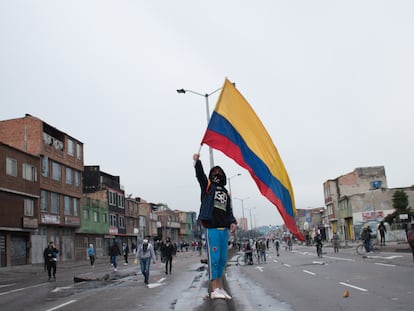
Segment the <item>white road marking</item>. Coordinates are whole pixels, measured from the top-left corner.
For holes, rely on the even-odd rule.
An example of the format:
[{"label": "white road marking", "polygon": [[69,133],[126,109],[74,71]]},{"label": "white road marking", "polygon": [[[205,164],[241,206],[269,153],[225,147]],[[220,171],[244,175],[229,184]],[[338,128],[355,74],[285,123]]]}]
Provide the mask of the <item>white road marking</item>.
[{"label": "white road marking", "polygon": [[52,308],[45,310],[47,311],[51,311],[59,309],[74,302],[76,302],[76,300],[71,300],[67,302]]},{"label": "white road marking", "polygon": [[325,256],[323,257],[333,259],[345,261],[355,262],[355,260],[346,258],[336,257],[329,256]]},{"label": "white road marking", "polygon": [[0,296],[5,295],[12,293],[21,291],[32,288],[43,286],[47,284],[48,283],[41,283],[43,284],[39,284],[23,288],[16,289],[1,293],[0,292]]},{"label": "white road marking", "polygon": [[165,278],[161,278],[158,282],[154,283],[151,283],[146,286],[149,288],[154,288],[164,285],[164,283],[161,283],[167,278],[163,277]]},{"label": "white road marking", "polygon": [[304,272],[311,275],[316,275],[316,273],[306,270],[303,270],[303,272]]},{"label": "white road marking", "polygon": [[279,261],[276,260],[272,260],[276,263]]},{"label": "white road marking", "polygon": [[53,290],[50,292],[59,292],[59,291],[72,288],[74,286],[69,286],[65,287],[57,287]]},{"label": "white road marking", "polygon": [[318,261],[314,261],[311,263],[316,264],[324,265],[327,263],[319,261]]},{"label": "white road marking", "polygon": [[0,285],[0,288],[11,286],[17,285],[15,284],[17,283],[12,283],[10,284]]},{"label": "white road marking", "polygon": [[391,264],[377,263],[373,263],[377,265],[392,267],[395,267],[396,265]]},{"label": "white road marking", "polygon": [[387,260],[398,258],[403,258],[404,256],[397,255],[395,256],[390,256],[384,257],[386,256],[370,255],[365,255],[366,258],[377,259],[389,259]]},{"label": "white road marking", "polygon": [[264,269],[264,267],[258,266],[256,267],[255,268],[261,271],[262,273]]},{"label": "white road marking", "polygon": [[394,256],[387,256],[389,257],[378,256],[379,258],[390,259],[401,258],[405,257],[400,255],[396,255]]},{"label": "white road marking", "polygon": [[365,292],[369,290],[363,288],[352,285],[347,283],[341,282],[340,283],[340,284],[346,286],[359,290]]},{"label": "white road marking", "polygon": [[291,267],[291,265],[287,264],[284,263],[283,265],[287,267]]}]

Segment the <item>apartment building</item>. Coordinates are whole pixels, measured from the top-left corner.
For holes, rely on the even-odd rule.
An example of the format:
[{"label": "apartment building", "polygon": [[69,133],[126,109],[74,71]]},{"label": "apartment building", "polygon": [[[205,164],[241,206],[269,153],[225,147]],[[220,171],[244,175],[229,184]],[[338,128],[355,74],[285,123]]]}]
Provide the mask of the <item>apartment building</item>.
[{"label": "apartment building", "polygon": [[0,121],[0,141],[26,153],[39,157],[39,167],[41,171],[38,175],[40,185],[38,223],[38,229],[31,233],[32,257],[32,263],[43,263],[43,249],[49,240],[53,240],[60,251],[59,260],[71,260],[75,258],[74,245],[75,230],[80,227],[80,218],[79,211],[82,194],[83,150],[83,143],[77,139],[33,116],[26,113],[25,117]]},{"label": "apartment building", "polygon": [[88,259],[87,249],[91,243],[94,247],[96,256],[101,257],[107,254],[104,241],[106,236],[108,239],[109,229],[109,212],[107,198],[107,190],[99,190],[92,193],[83,194],[80,205],[81,209],[80,215],[81,217],[81,227],[76,231],[75,248],[76,260]]},{"label": "apartment building", "polygon": [[140,198],[132,198],[130,194],[125,200],[125,211],[126,233],[126,241],[125,241],[131,250],[132,245],[138,246],[138,239],[142,240],[145,234],[146,228],[146,220],[144,216],[140,214]]},{"label": "apartment building", "polygon": [[122,243],[126,241],[125,203],[125,193],[123,187],[120,183],[120,177],[101,171],[99,166],[95,165],[96,166],[85,166],[83,176],[83,191],[86,197],[91,197],[91,194],[101,192],[100,199],[103,204],[108,206],[109,226],[109,230],[104,237],[104,254],[108,256],[110,247],[114,241],[121,247]]},{"label": "apartment building", "polygon": [[39,202],[40,185],[38,176],[40,160],[38,156],[32,155],[0,142],[0,267],[25,264],[31,263],[31,236],[38,228]]},{"label": "apartment building", "polygon": [[[338,232],[343,240],[351,240],[355,239],[355,235],[354,225],[360,226],[363,221],[374,220],[372,221],[380,220],[390,212],[392,212],[392,206],[385,207],[384,205],[374,204],[375,198],[379,199],[379,193],[388,187],[384,166],[375,166],[373,167],[360,167],[349,173],[334,179],[325,181],[323,185],[326,208],[325,226],[329,229],[329,237],[334,231]],[[363,212],[366,216],[364,220],[361,216]]]},{"label": "apartment building", "polygon": [[180,230],[179,232],[180,236],[180,240],[189,241],[197,241],[202,238],[201,237],[201,227],[197,226],[197,217],[195,212],[176,211],[177,215],[178,214],[180,226]]}]

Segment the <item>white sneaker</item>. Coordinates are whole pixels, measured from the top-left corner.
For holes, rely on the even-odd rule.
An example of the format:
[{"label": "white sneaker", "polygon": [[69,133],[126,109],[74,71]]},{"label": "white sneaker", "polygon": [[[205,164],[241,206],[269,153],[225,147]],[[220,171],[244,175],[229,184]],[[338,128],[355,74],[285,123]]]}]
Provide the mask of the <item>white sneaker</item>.
[{"label": "white sneaker", "polygon": [[221,291],[219,288],[216,288],[212,293],[211,291],[210,298],[213,299],[226,299],[226,297]]},{"label": "white sneaker", "polygon": [[219,289],[222,294],[227,298],[225,299],[232,299],[232,297],[223,289],[225,288],[221,288]]},{"label": "white sneaker", "polygon": [[114,268],[114,271],[117,272],[117,268]]}]

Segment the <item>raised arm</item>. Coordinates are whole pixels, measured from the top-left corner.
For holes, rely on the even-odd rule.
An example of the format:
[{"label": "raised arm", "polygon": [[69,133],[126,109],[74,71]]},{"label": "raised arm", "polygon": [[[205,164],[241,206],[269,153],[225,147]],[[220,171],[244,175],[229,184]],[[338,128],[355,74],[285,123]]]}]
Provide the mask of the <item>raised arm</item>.
[{"label": "raised arm", "polygon": [[199,183],[201,191],[201,194],[202,198],[206,190],[208,185],[208,179],[205,173],[201,162],[199,158],[200,158],[200,155],[198,154],[194,154],[193,157],[194,162],[195,160],[194,168],[195,166],[196,177]]}]

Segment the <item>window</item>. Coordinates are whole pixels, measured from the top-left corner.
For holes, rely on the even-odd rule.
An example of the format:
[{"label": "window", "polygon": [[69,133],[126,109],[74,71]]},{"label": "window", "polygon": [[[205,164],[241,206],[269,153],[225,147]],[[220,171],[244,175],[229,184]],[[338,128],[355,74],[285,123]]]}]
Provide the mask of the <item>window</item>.
[{"label": "window", "polygon": [[24,215],[27,216],[34,216],[34,200],[32,199],[24,199]]},{"label": "window", "polygon": [[66,167],[66,184],[67,184],[71,185],[72,183],[72,169],[68,167]]},{"label": "window", "polygon": [[47,192],[43,190],[41,190],[41,205],[40,207],[42,212],[47,212],[48,208],[47,210]]},{"label": "window", "polygon": [[79,187],[80,185],[80,173],[78,171],[74,171],[74,178],[75,186]]},{"label": "window", "polygon": [[83,219],[88,220],[89,218],[89,214],[88,210],[84,209],[86,210],[83,210]]},{"label": "window", "polygon": [[121,228],[125,228],[125,217],[121,216],[119,216],[119,227]]},{"label": "window", "polygon": [[94,212],[93,214],[93,218],[95,223],[99,222],[99,213],[98,212]]},{"label": "window", "polygon": [[67,140],[67,145],[68,149],[67,150],[67,154],[73,156],[75,155],[75,146],[74,142],[70,139]]},{"label": "window", "polygon": [[73,200],[73,215],[75,216],[79,216],[79,199],[75,198]]},{"label": "window", "polygon": [[117,202],[116,197],[117,199],[117,194],[114,192],[113,191],[109,191],[109,205],[116,205]]},{"label": "window", "polygon": [[77,144],[77,159],[82,160],[82,146],[81,144]]},{"label": "window", "polygon": [[104,213],[102,215],[102,221],[103,223],[107,223],[108,222],[107,215],[108,214]]},{"label": "window", "polygon": [[49,161],[47,156],[43,156],[45,157],[42,157],[42,176],[47,177],[49,177]]},{"label": "window", "polygon": [[23,179],[31,181],[37,181],[37,171],[35,166],[25,163],[23,163],[23,167],[22,174]]},{"label": "window", "polygon": [[17,160],[10,158],[6,157],[6,171],[7,175],[8,175],[12,176],[17,177]]},{"label": "window", "polygon": [[120,195],[117,195],[118,201],[118,207],[123,208],[124,206],[124,197]]},{"label": "window", "polygon": [[110,226],[115,227],[117,227],[117,219],[116,215],[112,214],[110,214]]},{"label": "window", "polygon": [[52,192],[51,195],[51,210],[50,212],[55,214],[59,214],[59,195],[56,193]]},{"label": "window", "polygon": [[64,215],[71,215],[71,208],[70,204],[71,202],[71,198],[68,196],[64,196]]},{"label": "window", "polygon": [[60,181],[61,179],[61,166],[60,164],[56,162],[52,162],[52,178],[57,181]]}]

